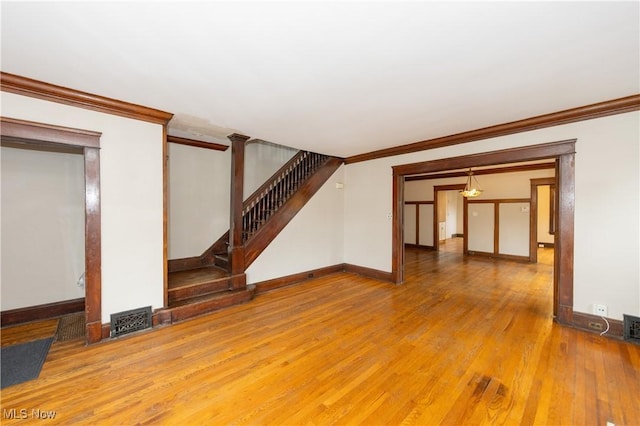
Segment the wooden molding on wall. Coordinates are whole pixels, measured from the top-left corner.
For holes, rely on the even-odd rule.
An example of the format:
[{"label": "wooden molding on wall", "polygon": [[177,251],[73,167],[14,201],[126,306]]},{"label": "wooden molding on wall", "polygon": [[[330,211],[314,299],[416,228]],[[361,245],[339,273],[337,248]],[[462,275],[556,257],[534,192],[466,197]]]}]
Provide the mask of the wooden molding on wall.
[{"label": "wooden molding on wall", "polygon": [[[572,325],[577,328],[594,333],[598,333],[599,334],[605,331],[607,327],[605,322],[600,316],[578,312],[574,311],[572,315],[573,319]],[[624,334],[624,328],[623,321],[607,318],[609,325],[609,330],[603,335],[621,339],[622,339]],[[596,329],[590,326],[595,323],[600,325],[601,329]]]},{"label": "wooden molding on wall", "polygon": [[5,117],[0,117],[0,124],[2,127],[2,137],[14,142],[22,142],[32,145],[40,144],[45,145],[50,144],[81,147],[91,147],[96,148],[100,146],[100,142],[101,132],[97,132],[86,130],[65,127],[48,124],[16,119]]},{"label": "wooden molding on wall", "polygon": [[154,123],[161,124],[167,124],[174,114],[159,110],[109,98],[76,90],[0,71],[0,90],[7,92],[36,98],[72,106]]},{"label": "wooden molding on wall", "polygon": [[432,246],[426,245],[422,245],[416,244],[406,243],[404,244],[405,248],[410,248],[415,249],[432,251],[435,250],[435,247],[431,245]]},{"label": "wooden molding on wall", "polygon": [[0,312],[0,322],[2,327],[18,324],[41,320],[53,318],[73,313],[85,311],[85,298],[78,298],[76,299],[68,300],[9,310]]},{"label": "wooden molding on wall", "polygon": [[479,251],[468,251],[466,254],[470,256],[476,256],[487,257],[496,259],[500,259],[520,262],[529,263],[529,257],[527,256],[512,255],[506,254],[485,252]]},{"label": "wooden molding on wall", "polygon": [[163,128],[162,155],[162,172],[163,180],[162,184],[163,190],[163,306],[168,306],[168,247],[169,226],[168,219],[169,200],[168,179],[168,169],[169,165],[167,125],[165,124]]},{"label": "wooden molding on wall", "polygon": [[100,163],[100,149],[84,147],[85,171],[85,283],[87,343],[94,343],[101,340],[101,334],[97,331],[101,324],[102,289],[101,272],[101,220]]},{"label": "wooden molding on wall", "polygon": [[[530,208],[531,211],[530,216],[530,260],[533,264],[537,262],[537,252],[538,244],[537,238],[538,226],[537,222],[538,218],[538,200],[537,187],[541,185],[555,185],[557,179],[554,177],[530,179],[530,195],[531,199]],[[553,243],[550,247],[554,247]]]},{"label": "wooden molding on wall", "polygon": [[260,282],[254,284],[256,289],[256,295],[264,293],[272,290],[299,283],[331,274],[344,271],[344,264],[339,264],[330,266],[293,274],[273,279]]},{"label": "wooden molding on wall", "polygon": [[109,339],[110,337],[110,323],[104,323],[106,324],[102,324],[102,326],[100,330],[101,338],[102,339]]},{"label": "wooden molding on wall", "polygon": [[402,176],[427,173],[425,170],[431,170],[435,167],[439,168],[432,171],[443,171],[455,169],[466,169],[470,167],[476,167],[506,164],[518,162],[538,160],[557,157],[566,154],[574,154],[576,139],[571,139],[554,142],[545,143],[529,146],[510,148],[491,152],[466,155],[395,166],[392,170]]},{"label": "wooden molding on wall", "polygon": [[196,140],[168,135],[167,138],[167,142],[172,143],[190,146],[221,151],[225,151],[230,147],[227,145],[217,143],[200,141]]},{"label": "wooden molding on wall", "polygon": [[471,204],[494,203],[492,204],[511,203],[530,203],[530,198],[506,198],[504,199],[468,199],[468,203]]},{"label": "wooden molding on wall", "polygon": [[268,291],[313,279],[339,272],[348,272],[353,273],[374,279],[386,281],[391,281],[391,274],[387,272],[381,271],[375,269],[349,264],[338,264],[329,266],[277,278],[260,282],[253,284],[256,288],[256,294],[260,294]]},{"label": "wooden molding on wall", "polygon": [[351,156],[345,159],[346,164],[393,156],[476,141],[549,127],[597,118],[633,111],[640,110],[640,93],[629,96],[551,113],[502,124],[487,127],[456,134],[374,151],[367,153]]},{"label": "wooden molding on wall", "polygon": [[357,274],[369,278],[389,282],[393,282],[392,277],[392,273],[386,272],[371,268],[350,264],[345,264],[344,271]]},{"label": "wooden molding on wall", "polygon": [[[548,163],[529,164],[483,169],[479,169],[473,170],[473,175],[484,175],[530,171],[537,170],[552,169],[555,167],[555,163],[552,162]],[[458,172],[449,172],[426,175],[410,176],[405,177],[405,181],[412,181],[429,180],[456,177],[462,177],[466,178],[468,176],[468,172],[464,171]]]}]

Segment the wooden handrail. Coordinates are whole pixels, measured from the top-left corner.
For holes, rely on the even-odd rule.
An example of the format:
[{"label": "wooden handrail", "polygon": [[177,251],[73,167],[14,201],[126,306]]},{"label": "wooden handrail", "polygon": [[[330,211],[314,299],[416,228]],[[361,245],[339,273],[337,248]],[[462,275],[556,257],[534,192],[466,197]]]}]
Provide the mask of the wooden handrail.
[{"label": "wooden handrail", "polygon": [[[243,238],[245,245],[273,215],[277,209],[283,206],[292,197],[295,190],[305,185],[306,181],[313,178],[313,173],[323,167],[329,160],[334,159],[340,163],[344,160],[306,151],[299,151],[243,202]],[[171,261],[170,269],[174,271],[188,269],[213,264],[216,255],[227,252],[230,234],[228,230],[199,256]],[[310,172],[310,177],[305,175]],[[261,235],[260,240],[265,238]]]},{"label": "wooden handrail", "polygon": [[304,155],[306,151],[299,151],[295,155],[280,168],[268,179],[246,199],[243,203],[243,207],[246,208],[247,206],[258,198],[259,194],[269,187],[270,184],[289,167],[294,164],[301,159]]},{"label": "wooden handrail", "polygon": [[291,161],[262,186],[260,190],[255,192],[255,197],[251,196],[243,206],[243,241],[248,241],[267,221],[278,208],[285,203],[288,199],[306,179],[310,175],[322,165],[329,157],[319,154],[303,151]]}]

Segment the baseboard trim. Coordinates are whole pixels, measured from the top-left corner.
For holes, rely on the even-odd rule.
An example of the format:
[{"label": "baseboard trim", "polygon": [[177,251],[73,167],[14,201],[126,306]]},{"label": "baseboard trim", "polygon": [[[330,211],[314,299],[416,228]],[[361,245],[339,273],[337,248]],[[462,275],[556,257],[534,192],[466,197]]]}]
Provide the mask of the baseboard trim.
[{"label": "baseboard trim", "polygon": [[110,337],[110,323],[106,323],[101,325],[101,337],[104,341],[104,339],[109,339]]},{"label": "baseboard trim", "polygon": [[491,258],[497,259],[508,260],[519,262],[527,263],[531,262],[528,256],[523,256],[503,254],[498,254],[485,252],[473,251],[468,251],[468,256],[475,256]]},{"label": "baseboard trim", "polygon": [[365,267],[349,264],[344,264],[344,271],[353,273],[364,276],[368,278],[385,281],[393,283],[392,276],[391,272],[386,272],[371,268]]},{"label": "baseboard trim", "polygon": [[464,234],[460,233],[454,233],[453,235],[452,233],[452,238],[463,238],[464,236]]},{"label": "baseboard trim", "polygon": [[286,276],[264,281],[253,284],[255,288],[256,295],[260,294],[279,288],[302,282],[338,272],[344,272],[344,263],[330,266],[293,274]]},{"label": "baseboard trim", "polygon": [[405,243],[405,248],[419,249],[422,250],[435,250],[434,246],[422,245]]},{"label": "baseboard trim", "polygon": [[335,273],[342,272],[349,272],[364,276],[368,278],[390,282],[392,282],[391,273],[365,267],[349,264],[338,264],[299,273],[251,284],[255,286],[256,295],[264,293],[279,288],[288,286]]},{"label": "baseboard trim", "polygon": [[[574,311],[572,317],[572,327],[593,333],[601,334],[607,328],[606,323],[600,316],[578,312]],[[607,318],[609,325],[609,329],[603,336],[611,337],[622,340],[624,333],[624,326],[623,321]],[[593,323],[599,325],[602,329],[597,329],[592,326]]]},{"label": "baseboard trim", "polygon": [[75,299],[50,303],[28,307],[9,310],[0,312],[0,322],[2,327],[12,325],[47,319],[62,316],[68,314],[85,311],[85,298]]}]

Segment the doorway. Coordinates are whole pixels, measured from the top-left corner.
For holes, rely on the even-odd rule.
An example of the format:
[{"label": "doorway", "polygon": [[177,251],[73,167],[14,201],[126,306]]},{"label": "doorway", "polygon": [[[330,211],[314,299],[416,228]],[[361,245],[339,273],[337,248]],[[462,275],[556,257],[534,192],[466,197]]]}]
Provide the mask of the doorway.
[{"label": "doorway", "polygon": [[85,318],[85,334],[87,343],[94,343],[100,341],[102,337],[101,312],[101,234],[100,211],[100,139],[101,133],[78,129],[69,128],[2,117],[1,121],[0,134],[2,140],[15,144],[21,144],[34,148],[73,151],[83,155],[84,171],[84,224]]},{"label": "doorway", "polygon": [[573,323],[573,263],[574,219],[575,145],[576,139],[561,141],[470,155],[403,165],[393,167],[393,203],[394,207],[392,229],[392,280],[397,283],[403,283],[404,277],[403,212],[404,184],[405,176],[422,173],[428,173],[456,169],[548,159],[555,159],[555,169],[556,180],[555,201],[556,209],[554,214],[556,227],[554,258],[554,288],[558,288],[554,295],[554,315],[558,322],[568,324]]},{"label": "doorway", "polygon": [[438,244],[434,247],[438,251],[463,254],[464,244],[466,236],[464,232],[464,201],[460,191],[464,189],[465,184],[453,184],[449,185],[438,185],[434,186],[434,208],[437,214],[434,218],[434,235],[438,235]]}]

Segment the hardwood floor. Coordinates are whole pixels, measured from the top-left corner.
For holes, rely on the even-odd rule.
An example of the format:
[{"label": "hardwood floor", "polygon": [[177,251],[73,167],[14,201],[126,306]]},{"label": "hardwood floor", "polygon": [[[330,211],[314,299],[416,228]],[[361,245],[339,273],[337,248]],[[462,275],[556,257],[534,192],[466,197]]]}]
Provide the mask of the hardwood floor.
[{"label": "hardwood floor", "polygon": [[52,337],[56,334],[59,320],[57,319],[51,319],[47,320],[39,321],[30,324],[18,325],[2,328],[0,338],[2,348],[3,347],[30,342],[36,340]]},{"label": "hardwood floor", "polygon": [[54,343],[38,380],[2,389],[3,424],[40,422],[31,416],[26,421],[6,418],[11,409],[56,411],[56,417],[47,424],[274,424],[382,424],[449,425],[476,424],[605,425],[608,420],[618,425],[640,425],[640,346],[560,326],[552,322],[551,262],[529,264],[484,258],[464,258],[457,253],[407,250],[406,283],[398,286],[348,273],[339,273],[262,294],[251,302],[171,326],[87,347],[77,343]]}]

